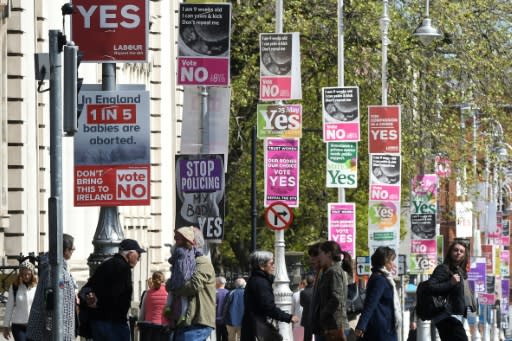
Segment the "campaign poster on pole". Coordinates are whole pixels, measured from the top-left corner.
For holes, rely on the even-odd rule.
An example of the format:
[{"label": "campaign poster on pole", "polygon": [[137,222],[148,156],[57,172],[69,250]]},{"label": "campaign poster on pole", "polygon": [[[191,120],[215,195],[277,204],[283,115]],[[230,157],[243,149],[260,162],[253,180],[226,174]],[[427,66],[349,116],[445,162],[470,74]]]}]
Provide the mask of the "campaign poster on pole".
[{"label": "campaign poster on pole", "polygon": [[379,200],[400,201],[401,195],[401,156],[398,154],[370,154],[370,200]]},{"label": "campaign poster on pole", "polygon": [[473,206],[472,202],[467,201],[463,202],[455,202],[456,222],[456,234],[458,238],[468,238],[472,237],[472,221],[473,215],[472,210]]},{"label": "campaign poster on pole", "polygon": [[[201,150],[207,150],[207,154],[224,154],[225,166],[227,168],[227,163],[229,136],[229,123],[230,103],[231,89],[224,87],[208,87],[206,90],[208,94],[206,98],[208,111],[207,120],[203,117],[201,102],[201,93],[205,90],[201,87],[191,86],[184,87],[182,120],[181,129],[181,154],[201,154]],[[207,128],[207,134],[202,135],[205,131],[203,125]]]},{"label": "campaign poster on pole", "polygon": [[225,204],[225,186],[224,159],[222,154],[211,154],[207,155],[177,155],[175,159],[176,171],[176,210],[175,227],[178,228],[191,225],[199,227],[203,233],[204,237],[211,242],[221,242],[224,234]]},{"label": "campaign poster on pole", "polygon": [[328,239],[335,241],[340,246],[341,250],[348,252],[354,259],[355,255],[356,224],[355,203],[328,203]]},{"label": "campaign poster on pole", "polygon": [[268,138],[302,138],[302,105],[298,104],[257,104],[257,135],[259,139]]},{"label": "campaign poster on pole", "polygon": [[376,248],[379,246],[394,246],[398,244],[400,231],[400,202],[396,201],[369,201],[368,214],[368,232],[369,236],[368,239],[370,248]]},{"label": "campaign poster on pole", "polygon": [[357,142],[328,142],[326,145],[327,152],[326,165],[326,187],[331,188],[357,188]]},{"label": "campaign poster on pole", "polygon": [[427,174],[425,175],[418,175],[413,178],[411,182],[411,239],[433,239],[436,235],[437,192],[438,188],[437,176],[434,174]]},{"label": "campaign poster on pole", "polygon": [[483,244],[481,245],[482,257],[485,257],[486,261],[486,273],[488,274],[492,274],[494,273],[495,255],[495,249],[493,245],[487,244]]},{"label": "campaign poster on pole", "polygon": [[411,274],[431,274],[437,265],[437,244],[435,239],[429,239],[425,240],[411,240],[411,253],[409,259],[409,269]]},{"label": "campaign poster on pole", "polygon": [[231,21],[231,4],[227,3],[206,4],[194,3],[180,3],[179,18],[178,47],[178,76],[177,85],[228,86],[230,83],[230,43]]},{"label": "campaign poster on pole", "polygon": [[351,141],[356,142],[360,140],[360,125],[359,102],[359,87],[324,87],[322,90],[322,103],[323,125],[323,136],[324,142],[345,141]]},{"label": "campaign poster on pole", "polygon": [[283,202],[290,207],[299,207],[299,159],[300,139],[265,139],[264,148],[264,158],[265,164],[264,171],[265,175],[264,202],[266,208],[274,202],[279,201]]},{"label": "campaign poster on pole", "polygon": [[368,106],[368,146],[370,154],[377,153],[400,153],[401,149],[401,125],[400,106]]},{"label": "campaign poster on pole", "polygon": [[72,0],[74,11],[71,16],[71,38],[83,54],[82,62],[114,63],[119,62],[147,62],[147,57],[149,22],[149,2],[145,0],[108,1],[102,0]]},{"label": "campaign poster on pole", "polygon": [[81,91],[79,101],[85,105],[78,120],[78,131],[74,137],[74,206],[127,206],[150,205],[150,143],[149,114],[149,91]]},{"label": "campaign poster on pole", "polygon": [[300,54],[300,39],[299,32],[294,32],[290,33],[260,33],[260,101],[268,101],[302,99],[301,77]]},{"label": "campaign poster on pole", "polygon": [[468,273],[468,279],[473,286],[473,291],[476,293],[485,293],[486,289],[486,261],[485,257],[471,257],[470,262],[470,269]]}]

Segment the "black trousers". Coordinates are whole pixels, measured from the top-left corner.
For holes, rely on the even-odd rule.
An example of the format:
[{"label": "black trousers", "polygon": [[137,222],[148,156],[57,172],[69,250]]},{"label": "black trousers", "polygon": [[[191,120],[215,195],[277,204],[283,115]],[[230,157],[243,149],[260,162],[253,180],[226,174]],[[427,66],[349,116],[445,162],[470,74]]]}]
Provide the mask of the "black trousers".
[{"label": "black trousers", "polygon": [[216,340],[219,341],[228,341],[228,336],[227,329],[225,324],[222,324],[216,323]]},{"label": "black trousers", "polygon": [[438,331],[441,341],[468,341],[467,335],[462,323],[458,319],[451,317],[442,320],[435,324]]}]

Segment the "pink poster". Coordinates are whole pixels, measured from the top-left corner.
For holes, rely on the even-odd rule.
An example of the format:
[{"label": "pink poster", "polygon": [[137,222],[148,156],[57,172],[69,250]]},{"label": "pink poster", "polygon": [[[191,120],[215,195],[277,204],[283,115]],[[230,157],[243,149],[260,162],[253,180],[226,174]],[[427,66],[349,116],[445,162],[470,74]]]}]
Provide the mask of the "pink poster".
[{"label": "pink poster", "polygon": [[354,259],[355,255],[355,240],[356,236],[355,213],[355,203],[328,203],[328,234],[329,240],[333,240],[340,246],[341,250],[349,253]]},{"label": "pink poster", "polygon": [[265,185],[264,206],[267,207],[274,202],[279,201],[283,202],[291,207],[299,207],[299,139],[266,139],[264,152],[265,168]]},{"label": "pink poster", "polygon": [[368,148],[370,154],[377,153],[400,153],[401,143],[400,106],[368,106]]}]

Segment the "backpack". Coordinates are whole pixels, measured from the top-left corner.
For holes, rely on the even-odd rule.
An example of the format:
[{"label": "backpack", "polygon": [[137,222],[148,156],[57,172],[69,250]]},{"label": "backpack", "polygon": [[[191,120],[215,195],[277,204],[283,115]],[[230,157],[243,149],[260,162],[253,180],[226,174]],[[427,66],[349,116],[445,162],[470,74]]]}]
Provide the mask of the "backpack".
[{"label": "backpack", "polygon": [[358,283],[351,283],[347,285],[347,300],[346,305],[347,315],[355,315],[360,314],[363,310],[366,293],[365,289],[359,288]]},{"label": "backpack", "polygon": [[447,304],[447,298],[443,296],[438,296],[432,295],[429,291],[428,284],[428,280],[419,283],[417,287],[416,294],[416,305],[415,309],[416,315],[424,321],[430,320],[444,311]]}]

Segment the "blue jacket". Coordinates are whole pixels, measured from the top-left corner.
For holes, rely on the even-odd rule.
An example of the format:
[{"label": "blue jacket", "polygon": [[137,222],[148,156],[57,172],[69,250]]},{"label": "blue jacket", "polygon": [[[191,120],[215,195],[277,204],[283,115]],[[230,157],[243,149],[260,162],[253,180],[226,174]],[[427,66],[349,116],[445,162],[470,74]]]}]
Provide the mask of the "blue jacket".
[{"label": "blue jacket", "polygon": [[364,332],[364,337],[360,340],[377,341],[397,341],[397,335],[395,327],[395,321],[393,297],[394,293],[393,288],[384,275],[377,270],[371,270],[373,271],[368,282],[364,307],[363,311],[356,327]]},{"label": "blue jacket", "polygon": [[229,293],[226,300],[224,307],[224,313],[223,313],[225,324],[236,327],[240,327],[242,323],[242,319],[244,312],[244,288],[236,288]]}]

